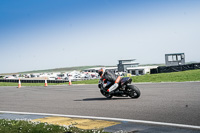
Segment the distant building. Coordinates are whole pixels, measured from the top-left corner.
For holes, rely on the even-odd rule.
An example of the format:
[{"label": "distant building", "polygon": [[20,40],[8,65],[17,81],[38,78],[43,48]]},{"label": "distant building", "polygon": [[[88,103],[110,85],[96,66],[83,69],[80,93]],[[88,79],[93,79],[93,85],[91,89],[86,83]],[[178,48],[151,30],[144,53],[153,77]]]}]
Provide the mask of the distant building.
[{"label": "distant building", "polygon": [[127,59],[125,60],[119,60],[118,68],[118,72],[126,72],[127,71],[127,67],[128,68],[138,67],[139,63],[133,61],[137,60],[135,59]]},{"label": "distant building", "polygon": [[172,54],[165,54],[165,62],[166,66],[170,66],[183,65],[185,64],[185,57],[184,53],[174,53]]},{"label": "distant building", "polygon": [[149,73],[150,74],[151,69],[154,69],[158,67],[159,66],[141,66],[139,67],[133,67],[127,68],[127,73],[129,73],[134,76],[148,74]]},{"label": "distant building", "polygon": [[[96,72],[97,73],[100,68],[103,68],[101,67],[94,67],[96,68],[91,68],[83,70],[85,72]],[[105,67],[106,70],[113,70],[111,71],[116,72],[117,71],[117,67]]]}]

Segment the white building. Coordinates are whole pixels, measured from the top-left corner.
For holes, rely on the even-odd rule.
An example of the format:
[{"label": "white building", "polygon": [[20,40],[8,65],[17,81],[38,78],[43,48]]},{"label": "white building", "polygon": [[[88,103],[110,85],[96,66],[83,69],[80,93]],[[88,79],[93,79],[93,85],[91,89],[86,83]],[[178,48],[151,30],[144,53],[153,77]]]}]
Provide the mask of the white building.
[{"label": "white building", "polygon": [[150,70],[159,67],[157,66],[143,66],[139,67],[130,67],[126,69],[127,71],[127,73],[129,73],[134,76],[135,75],[143,75],[151,72],[150,71]]}]

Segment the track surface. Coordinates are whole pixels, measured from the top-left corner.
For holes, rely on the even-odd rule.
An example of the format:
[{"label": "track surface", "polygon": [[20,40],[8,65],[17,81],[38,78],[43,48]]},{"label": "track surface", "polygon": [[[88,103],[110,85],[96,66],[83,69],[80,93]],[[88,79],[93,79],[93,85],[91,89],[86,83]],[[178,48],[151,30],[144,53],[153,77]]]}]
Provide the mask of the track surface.
[{"label": "track surface", "polygon": [[14,87],[0,87],[0,111],[14,111],[25,112],[46,113],[87,116],[107,117],[140,120],[144,120],[151,121],[172,123],[192,125],[200,126],[200,82],[187,82],[183,83],[162,83],[140,84],[135,84],[140,89],[142,94],[139,99],[124,98],[120,98],[114,97],[113,99],[109,100],[105,98],[100,94],[99,90],[96,85],[83,85],[61,86],[35,87],[24,87],[20,88]]}]

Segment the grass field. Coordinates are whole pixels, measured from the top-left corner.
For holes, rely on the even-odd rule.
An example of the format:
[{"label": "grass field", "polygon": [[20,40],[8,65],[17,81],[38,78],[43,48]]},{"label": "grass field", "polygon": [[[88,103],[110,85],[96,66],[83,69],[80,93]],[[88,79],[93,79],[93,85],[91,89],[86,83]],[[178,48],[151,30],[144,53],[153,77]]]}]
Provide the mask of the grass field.
[{"label": "grass field", "polygon": [[[167,73],[154,74],[150,74],[138,76],[133,76],[131,77],[135,83],[142,82],[177,82],[194,81],[200,81],[200,69],[196,69],[198,70],[193,70],[177,72]],[[78,81],[72,82],[72,84],[98,84],[98,79],[92,79],[94,80],[90,80]],[[44,86],[44,83],[22,83],[22,86]],[[14,83],[0,82],[0,86],[18,86],[18,83]],[[63,84],[67,85],[69,83],[48,83],[48,85],[63,85]]]},{"label": "grass field", "polygon": [[177,72],[168,73],[154,74],[139,76],[132,77],[134,83],[135,82],[176,82],[193,81],[200,81],[200,69],[196,69],[198,70],[193,70]]},{"label": "grass field", "polygon": [[79,129],[73,126],[63,126],[55,125],[44,123],[28,121],[20,120],[10,120],[0,119],[0,133],[106,133],[102,130],[85,130]]}]

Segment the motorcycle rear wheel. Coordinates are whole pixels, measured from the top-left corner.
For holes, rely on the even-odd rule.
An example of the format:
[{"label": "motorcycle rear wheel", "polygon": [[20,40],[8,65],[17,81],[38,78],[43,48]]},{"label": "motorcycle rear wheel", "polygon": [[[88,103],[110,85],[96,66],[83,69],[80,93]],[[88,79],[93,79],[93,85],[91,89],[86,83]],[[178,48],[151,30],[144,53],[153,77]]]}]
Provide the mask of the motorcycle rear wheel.
[{"label": "motorcycle rear wheel", "polygon": [[133,98],[139,98],[141,94],[140,90],[135,86],[133,85],[127,85],[127,90],[129,94],[130,97]]},{"label": "motorcycle rear wheel", "polygon": [[113,97],[114,96],[102,90],[100,90],[101,94],[107,98],[109,98],[109,99]]}]

